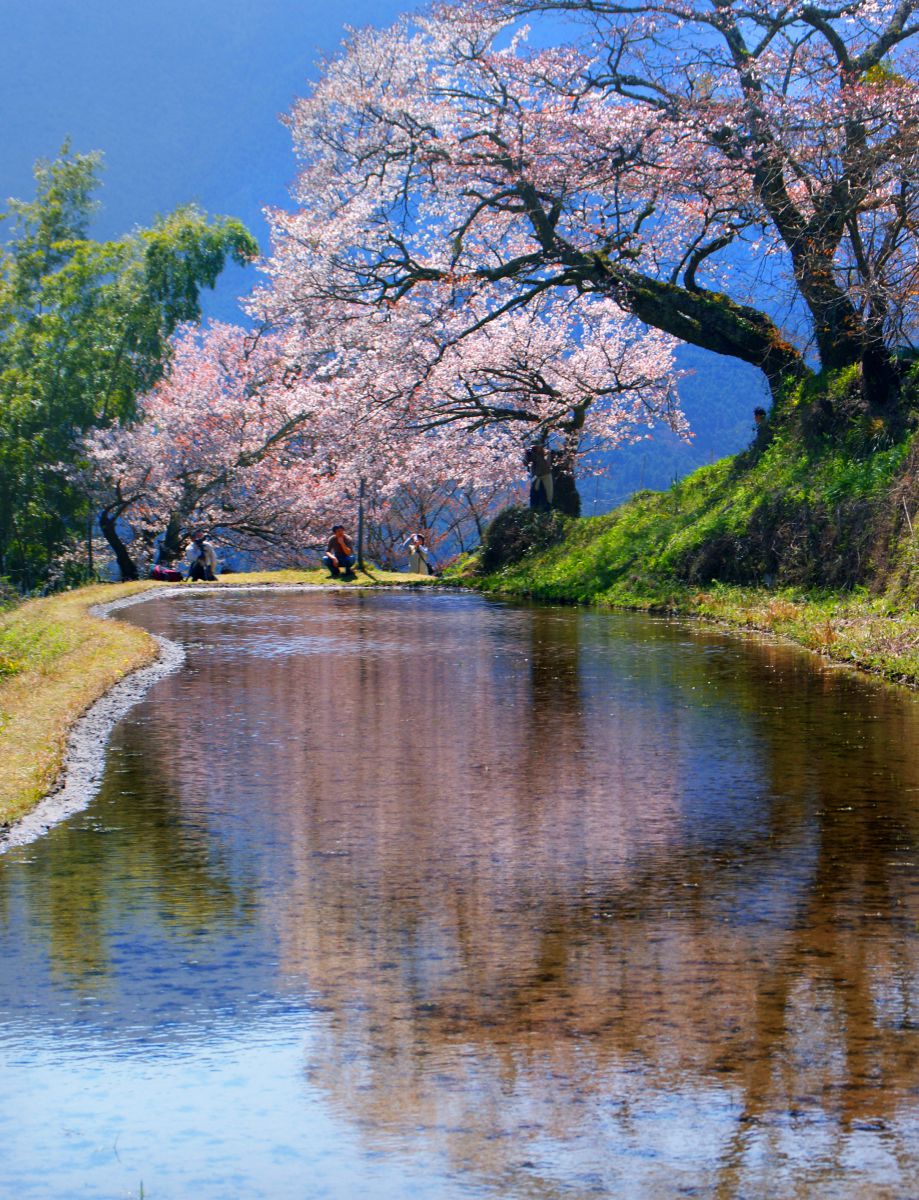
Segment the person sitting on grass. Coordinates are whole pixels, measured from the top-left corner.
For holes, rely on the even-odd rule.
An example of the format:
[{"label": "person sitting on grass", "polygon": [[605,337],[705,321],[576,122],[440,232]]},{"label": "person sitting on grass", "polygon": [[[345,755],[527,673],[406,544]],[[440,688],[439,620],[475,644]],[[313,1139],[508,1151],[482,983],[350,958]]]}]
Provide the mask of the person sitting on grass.
[{"label": "person sitting on grass", "polygon": [[162,582],[181,582],[184,578],[181,570],[177,567],[174,554],[168,549],[161,545],[157,549],[150,570],[150,578]]},{"label": "person sitting on grass", "polygon": [[343,578],[354,578],[353,568],[356,562],[356,556],[353,551],[352,543],[345,534],[343,525],[338,524],[332,527],[332,534],[327,545],[326,553],[322,557],[322,563],[329,571],[331,577],[336,578],[344,571]]},{"label": "person sitting on grass", "polygon": [[217,557],[213,546],[206,538],[205,531],[195,531],[187,553],[189,564],[188,581],[216,581]]}]

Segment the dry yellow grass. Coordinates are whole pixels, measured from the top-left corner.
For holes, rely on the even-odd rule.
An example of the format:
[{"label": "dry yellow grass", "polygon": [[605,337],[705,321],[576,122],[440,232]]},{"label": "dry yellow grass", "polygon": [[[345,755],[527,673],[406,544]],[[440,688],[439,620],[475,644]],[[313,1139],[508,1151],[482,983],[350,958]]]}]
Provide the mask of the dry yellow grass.
[{"label": "dry yellow grass", "polygon": [[157,644],[146,632],[123,623],[89,616],[89,607],[157,585],[139,584],[96,586],[28,602],[0,618],[0,655],[5,655],[7,672],[0,683],[0,825],[21,817],[49,791],[61,772],[68,734],[75,720],[121,677],[156,658]]},{"label": "dry yellow grass", "polygon": [[787,600],[778,598],[769,600],[766,609],[766,624],[773,628],[778,622],[793,620],[798,614],[798,606]]}]

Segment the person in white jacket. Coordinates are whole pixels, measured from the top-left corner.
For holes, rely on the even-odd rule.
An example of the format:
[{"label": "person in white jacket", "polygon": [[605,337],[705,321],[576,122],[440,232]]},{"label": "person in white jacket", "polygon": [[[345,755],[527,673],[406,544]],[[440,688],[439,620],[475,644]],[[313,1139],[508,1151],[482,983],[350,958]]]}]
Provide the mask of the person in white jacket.
[{"label": "person in white jacket", "polygon": [[426,542],[426,536],[422,533],[413,533],[404,544],[407,548],[409,553],[409,572],[422,575],[434,573],[429,557],[430,552]]}]

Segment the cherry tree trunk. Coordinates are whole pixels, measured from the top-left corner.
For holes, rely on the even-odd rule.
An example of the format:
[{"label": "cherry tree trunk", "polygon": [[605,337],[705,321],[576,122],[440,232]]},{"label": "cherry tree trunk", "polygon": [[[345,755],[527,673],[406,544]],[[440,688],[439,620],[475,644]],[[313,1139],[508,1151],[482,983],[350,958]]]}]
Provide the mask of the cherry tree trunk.
[{"label": "cherry tree trunk", "polygon": [[135,581],[139,578],[138,568],[135,562],[117,531],[118,514],[105,509],[99,515],[99,525],[103,535],[114,553],[122,581],[126,582]]}]

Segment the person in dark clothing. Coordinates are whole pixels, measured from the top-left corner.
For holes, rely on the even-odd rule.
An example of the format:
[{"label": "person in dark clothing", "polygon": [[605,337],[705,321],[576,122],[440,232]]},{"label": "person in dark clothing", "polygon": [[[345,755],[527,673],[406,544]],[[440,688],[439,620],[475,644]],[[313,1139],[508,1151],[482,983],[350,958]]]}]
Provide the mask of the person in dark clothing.
[{"label": "person in dark clothing", "polygon": [[524,456],[524,461],[531,476],[530,499],[530,508],[548,510],[553,506],[554,484],[550,453],[543,444],[537,444],[528,448]]},{"label": "person in dark clothing", "polygon": [[346,536],[343,525],[334,525],[325,552],[322,557],[322,563],[329,570],[330,576],[336,578],[344,572],[344,578],[353,577],[353,568],[357,560],[350,539]]},{"label": "person in dark clothing", "polygon": [[553,508],[567,516],[579,517],[581,512],[581,499],[577,488],[574,470],[574,459],[570,451],[562,450],[553,450],[550,454],[550,463],[554,483]]},{"label": "person in dark clothing", "polygon": [[199,531],[194,534],[188,550],[189,570],[187,578],[192,581],[216,581],[217,556],[213,546],[207,539],[204,531]]}]

